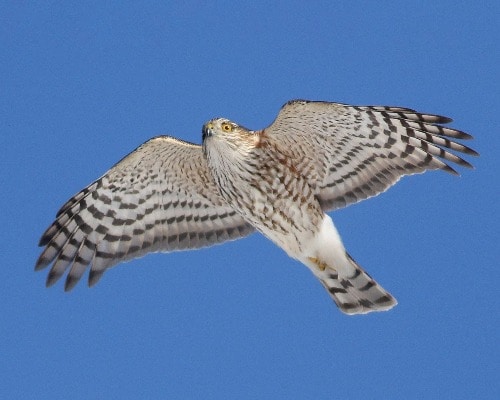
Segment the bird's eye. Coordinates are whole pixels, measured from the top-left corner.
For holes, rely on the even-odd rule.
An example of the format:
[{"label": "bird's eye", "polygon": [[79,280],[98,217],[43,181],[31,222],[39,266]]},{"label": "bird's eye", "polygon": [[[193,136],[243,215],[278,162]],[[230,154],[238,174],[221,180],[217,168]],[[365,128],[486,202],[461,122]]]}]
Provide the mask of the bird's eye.
[{"label": "bird's eye", "polygon": [[233,126],[229,123],[225,122],[226,123],[222,123],[221,127],[224,132],[231,132],[233,130]]}]

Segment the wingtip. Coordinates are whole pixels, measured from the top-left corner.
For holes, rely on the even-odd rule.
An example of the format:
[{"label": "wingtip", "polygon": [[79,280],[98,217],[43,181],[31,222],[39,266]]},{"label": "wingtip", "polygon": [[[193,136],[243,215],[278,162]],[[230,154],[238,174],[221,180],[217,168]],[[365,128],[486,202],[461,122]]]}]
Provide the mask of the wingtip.
[{"label": "wingtip", "polygon": [[47,289],[48,288],[51,287],[60,279],[61,275],[53,273],[52,269],[47,276],[45,285]]},{"label": "wingtip", "polygon": [[51,224],[44,232],[40,238],[38,244],[39,247],[43,247],[45,246],[49,243],[53,236],[52,230],[54,224]]},{"label": "wingtip", "polygon": [[69,292],[70,291],[75,287],[79,280],[79,278],[74,277],[70,274],[68,274],[68,275],[65,282],[64,289],[65,292]]},{"label": "wingtip", "polygon": [[37,262],[36,264],[35,262],[34,271],[36,272],[40,271],[46,267],[46,265],[42,264]]},{"label": "wingtip", "polygon": [[467,161],[462,159],[463,161],[460,165],[469,169],[475,169],[474,165],[473,165]]},{"label": "wingtip", "polygon": [[[475,138],[470,134],[460,130],[453,129],[454,133],[453,137],[456,139],[465,140],[471,140]],[[452,129],[451,127],[450,129]]]},{"label": "wingtip", "polygon": [[455,176],[460,176],[460,174],[453,168],[447,164],[444,164],[441,169],[444,171],[449,173]]},{"label": "wingtip", "polygon": [[466,149],[465,154],[476,157],[479,157],[480,155],[480,153],[475,150],[468,147],[467,146],[467,151]]},{"label": "wingtip", "polygon": [[46,259],[45,255],[43,252],[38,258],[35,264],[34,269],[35,271],[39,271],[45,268],[50,264],[51,260]]},{"label": "wingtip", "polygon": [[88,287],[90,288],[96,285],[98,282],[102,277],[105,271],[106,270],[95,270],[91,269],[88,276]]},{"label": "wingtip", "polygon": [[453,122],[453,119],[449,117],[444,116],[436,115],[436,119],[437,119],[435,123],[442,124],[448,124]]}]

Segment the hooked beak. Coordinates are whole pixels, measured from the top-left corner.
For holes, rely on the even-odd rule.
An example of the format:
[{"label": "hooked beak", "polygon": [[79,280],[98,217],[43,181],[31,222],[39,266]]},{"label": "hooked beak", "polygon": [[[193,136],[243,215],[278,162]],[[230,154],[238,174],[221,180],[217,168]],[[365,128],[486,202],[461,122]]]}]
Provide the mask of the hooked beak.
[{"label": "hooked beak", "polygon": [[213,127],[214,129],[213,123],[209,122],[203,126],[202,133],[202,141],[205,141],[205,139],[212,136],[213,134]]}]

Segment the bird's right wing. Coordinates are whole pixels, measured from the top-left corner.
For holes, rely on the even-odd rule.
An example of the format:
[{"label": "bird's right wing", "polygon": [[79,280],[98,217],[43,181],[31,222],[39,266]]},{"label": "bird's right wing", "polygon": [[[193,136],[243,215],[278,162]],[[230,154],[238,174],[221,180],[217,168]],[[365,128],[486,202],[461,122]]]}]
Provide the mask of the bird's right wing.
[{"label": "bird's right wing", "polygon": [[47,278],[47,286],[52,285],[69,269],[64,289],[70,290],[79,280],[89,265],[89,286],[97,282],[106,269],[120,262],[142,256],[149,252],[168,251],[199,248],[246,236],[255,230],[248,224],[221,198],[210,174],[200,146],[167,136],[159,136],[146,142],[119,162],[104,175],[71,198],[58,212],[55,220],[42,236],[39,245],[45,247],[36,264],[36,271],[53,264]]}]

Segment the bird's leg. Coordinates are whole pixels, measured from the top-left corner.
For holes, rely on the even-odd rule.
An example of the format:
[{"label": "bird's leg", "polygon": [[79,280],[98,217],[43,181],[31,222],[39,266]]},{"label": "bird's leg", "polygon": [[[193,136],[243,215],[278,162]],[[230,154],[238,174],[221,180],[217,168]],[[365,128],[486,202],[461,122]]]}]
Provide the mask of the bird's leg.
[{"label": "bird's leg", "polygon": [[326,263],[315,257],[308,257],[309,261],[310,261],[316,265],[321,271],[324,271],[326,269],[327,265]]}]

